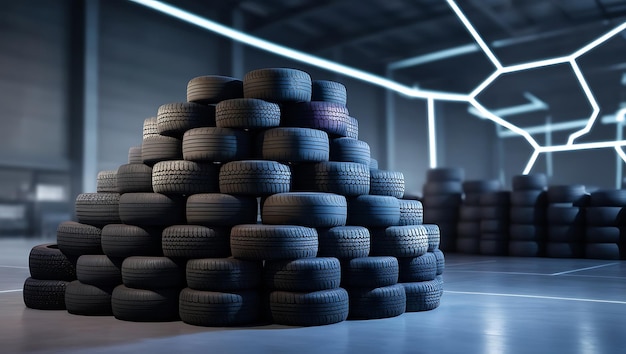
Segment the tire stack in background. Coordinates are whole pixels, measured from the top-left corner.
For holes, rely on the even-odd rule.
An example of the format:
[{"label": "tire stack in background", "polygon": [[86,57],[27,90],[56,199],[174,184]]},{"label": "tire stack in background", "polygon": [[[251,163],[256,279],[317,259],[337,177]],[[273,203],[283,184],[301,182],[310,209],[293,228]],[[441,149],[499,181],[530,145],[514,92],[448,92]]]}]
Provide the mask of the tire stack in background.
[{"label": "tire stack in background", "polygon": [[424,222],[427,224],[435,224],[439,226],[441,238],[441,249],[446,252],[455,252],[457,235],[457,225],[459,221],[459,209],[462,202],[463,189],[462,184],[464,177],[464,170],[460,168],[436,168],[427,170],[427,175],[426,182],[423,187]]},{"label": "tire stack in background", "polygon": [[[441,233],[436,225],[423,225],[423,206],[419,200],[404,200],[404,176],[400,172],[380,170],[366,143],[358,140],[358,121],[348,115],[345,86],[332,81],[312,81],[308,74],[297,69],[260,69],[247,73],[243,81],[223,76],[205,76],[192,79],[187,86],[187,102],[160,105],[156,117],[144,120],[142,146],[129,148],[128,163],[98,176],[98,193],[83,193],[76,198],[76,221],[62,223],[57,231],[58,253],[78,274],[65,276],[62,285],[68,312],[83,315],[114,315],[117,319],[135,321],[168,321],[181,319],[188,324],[207,326],[236,326],[267,321],[289,325],[323,325],[344,321],[347,317],[368,319],[396,316],[407,311],[422,311],[437,308],[442,295],[444,258],[439,246]],[[47,292],[58,301],[58,289],[37,292],[45,300]],[[25,290],[25,303],[29,305],[33,296]],[[58,305],[29,307],[67,308],[55,300]],[[73,292],[65,291],[65,286],[76,288]]]},{"label": "tire stack in background", "polygon": [[623,225],[625,220],[623,207],[626,206],[626,190],[600,190],[590,193],[589,200],[586,209],[586,226],[584,240],[584,254],[586,258],[615,260],[620,258],[620,248],[623,244],[622,230],[620,226]]},{"label": "tire stack in background", "polygon": [[511,193],[510,226],[509,256],[534,257],[545,255],[546,221],[546,199],[547,177],[542,174],[534,174],[532,175],[522,175],[514,176],[512,180],[513,191]]},{"label": "tire stack in background", "polygon": [[485,255],[504,256],[508,254],[509,231],[510,224],[509,220],[510,210],[510,191],[485,192],[480,195],[481,217],[480,228],[481,232],[479,249],[479,253]]},{"label": "tire stack in background", "polygon": [[481,230],[480,226],[481,222],[481,209],[480,198],[481,194],[489,192],[495,192],[501,190],[501,183],[497,180],[477,180],[475,181],[466,181],[461,185],[463,186],[464,198],[459,210],[459,219],[457,231],[456,251],[460,253],[474,254],[478,254],[480,249],[480,244]]},{"label": "tire stack in background", "polygon": [[585,227],[585,207],[587,194],[583,185],[554,185],[547,188],[547,220],[548,226],[547,231],[546,256],[554,258],[579,258],[583,256],[583,242]]}]

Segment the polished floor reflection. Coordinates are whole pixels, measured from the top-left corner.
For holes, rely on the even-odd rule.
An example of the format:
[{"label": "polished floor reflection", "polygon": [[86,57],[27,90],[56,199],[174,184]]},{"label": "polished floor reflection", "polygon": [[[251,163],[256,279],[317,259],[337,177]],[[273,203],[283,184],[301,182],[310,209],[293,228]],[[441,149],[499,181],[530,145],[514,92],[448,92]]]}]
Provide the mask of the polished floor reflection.
[{"label": "polished floor reflection", "polygon": [[28,253],[31,247],[47,240],[0,240],[0,353],[194,353],[416,353],[621,353],[626,347],[626,261],[545,259],[541,258],[503,258],[448,254],[445,274],[445,291],[441,305],[437,310],[421,313],[409,313],[390,319],[364,321],[348,321],[328,326],[304,328],[277,325],[239,328],[207,328],[190,326],[181,322],[157,323],[136,323],[119,321],[111,317],[87,317],[71,315],[63,311],[38,311],[25,308],[22,300],[21,287],[28,274]]}]

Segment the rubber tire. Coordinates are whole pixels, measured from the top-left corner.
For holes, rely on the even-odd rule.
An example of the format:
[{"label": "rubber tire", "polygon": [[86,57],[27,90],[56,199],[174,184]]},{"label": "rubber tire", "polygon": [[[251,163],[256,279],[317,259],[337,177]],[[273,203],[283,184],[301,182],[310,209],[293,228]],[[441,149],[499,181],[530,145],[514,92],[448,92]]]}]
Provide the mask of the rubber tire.
[{"label": "rubber tire", "polygon": [[77,280],[84,284],[102,288],[111,288],[122,284],[122,278],[121,271],[122,259],[112,259],[105,255],[83,255],[78,258],[76,266],[76,275]]},{"label": "rubber tire", "polygon": [[461,205],[459,208],[459,220],[466,222],[479,222],[482,218],[481,213],[483,208],[479,206],[469,205]]},{"label": "rubber tire", "polygon": [[97,177],[97,193],[118,193],[117,180],[117,170],[107,170],[98,172]]},{"label": "rubber tire", "polygon": [[437,225],[446,224],[454,224],[458,223],[459,217],[459,208],[434,208],[425,208],[424,213],[424,223],[431,224],[439,224]]},{"label": "rubber tire", "polygon": [[531,224],[516,224],[510,223],[509,236],[511,241],[537,242],[541,242],[545,241],[546,237],[546,232],[547,228],[544,226],[539,226]]},{"label": "rubber tire", "polygon": [[363,195],[352,199],[348,200],[348,210],[347,225],[353,225],[369,227],[385,227],[398,225],[400,220],[400,204],[397,198],[388,196],[372,195]]},{"label": "rubber tire", "polygon": [[315,129],[291,127],[282,127],[269,129],[264,132],[262,143],[262,158],[265,160],[271,160],[285,162],[313,162],[328,161],[330,152],[329,141],[328,135],[323,131]]},{"label": "rubber tire", "polygon": [[182,139],[182,155],[185,160],[199,162],[219,162],[224,163],[248,158],[251,153],[251,138],[247,132],[228,128],[214,127],[204,127],[200,128],[191,129],[185,132]]},{"label": "rubber tire", "polygon": [[152,166],[158,162],[172,160],[182,160],[182,143],[180,139],[173,137],[169,137],[161,135],[153,135],[155,136],[150,136],[144,139],[142,143],[142,162],[147,165]]},{"label": "rubber tire", "polygon": [[489,219],[483,219],[480,223],[481,234],[492,233],[504,234],[508,234],[510,228],[510,224],[507,220]]},{"label": "rubber tire", "polygon": [[227,128],[257,130],[277,127],[280,125],[281,111],[278,104],[269,102],[263,100],[252,98],[241,98],[222,101],[216,105],[216,126],[222,128]]},{"label": "rubber tire", "polygon": [[585,242],[590,243],[621,243],[624,238],[622,237],[620,228],[611,226],[588,226],[585,231]]},{"label": "rubber tire", "polygon": [[462,206],[463,198],[462,194],[458,193],[449,193],[445,194],[430,194],[426,196],[423,200],[424,207],[428,209],[429,208],[459,208]]},{"label": "rubber tire", "polygon": [[122,264],[121,271],[123,284],[130,288],[156,290],[154,289],[183,288],[185,285],[185,266],[167,257],[155,257],[133,256],[125,259]]},{"label": "rubber tire", "polygon": [[119,167],[117,171],[117,186],[120,194],[129,193],[139,193],[141,192],[150,193],[154,192],[152,185],[152,169],[151,167],[140,162],[139,164],[126,164]]},{"label": "rubber tire", "polygon": [[474,237],[465,237],[460,234],[456,241],[456,250],[458,253],[469,254],[478,254],[480,247],[480,240],[478,237],[472,238]]},{"label": "rubber tire", "polygon": [[510,222],[516,224],[527,224],[540,225],[546,223],[546,210],[533,207],[510,207]]},{"label": "rubber tire", "polygon": [[128,155],[128,164],[142,164],[141,146],[134,146],[129,148]]},{"label": "rubber tire", "polygon": [[605,206],[603,207],[597,206],[585,208],[585,220],[587,226],[622,226],[626,218],[624,215],[623,208],[618,206]]},{"label": "rubber tire", "polygon": [[111,301],[112,293],[112,289],[105,289],[95,286],[82,283],[77,280],[69,283],[66,288],[64,300],[68,313],[76,315],[93,316],[109,316],[113,315]]},{"label": "rubber tire", "polygon": [[344,321],[348,318],[349,308],[349,299],[348,292],[342,288],[327,290],[305,293],[278,291],[270,292],[269,299],[271,317],[274,323],[283,325],[298,326],[315,326],[332,324]]},{"label": "rubber tire", "polygon": [[547,209],[547,220],[548,224],[553,225],[571,225],[577,223],[584,222],[586,218],[584,210],[580,208],[571,206],[565,206],[549,205]]},{"label": "rubber tire", "polygon": [[579,243],[562,243],[546,242],[546,256],[553,258],[578,258],[582,256],[583,251]]},{"label": "rubber tire", "polygon": [[62,253],[56,244],[49,243],[32,247],[30,251],[28,260],[29,264],[29,271],[32,278],[40,280],[56,280],[71,281],[76,279],[76,270],[74,265],[66,255]]},{"label": "rubber tire", "polygon": [[618,207],[622,207],[626,206],[626,190],[620,189],[616,190],[598,190],[590,193],[590,206],[595,207],[595,206]]},{"label": "rubber tire", "polygon": [[481,206],[481,220],[509,220],[511,212],[510,208],[506,207],[490,206]]},{"label": "rubber tire", "polygon": [[330,143],[330,160],[334,161],[359,163],[369,167],[371,155],[369,144],[363,141],[352,138],[344,137],[333,139]]},{"label": "rubber tire", "polygon": [[280,103],[287,102],[291,102],[310,101],[312,93],[312,83],[311,76],[307,73],[301,70],[285,68],[265,68],[247,72],[244,77],[243,82],[243,87],[244,97],[261,99],[267,101]]},{"label": "rubber tire", "polygon": [[400,211],[400,217],[398,225],[400,226],[409,225],[419,225],[423,224],[424,218],[424,208],[422,202],[417,200],[413,200],[399,199]]},{"label": "rubber tire", "polygon": [[538,242],[530,241],[520,241],[510,240],[508,247],[508,255],[514,257],[538,257],[542,255],[541,248],[540,244]]},{"label": "rubber tire", "polygon": [[584,185],[556,185],[554,186],[550,186],[547,191],[547,199],[548,203],[574,203],[586,194]]},{"label": "rubber tire", "polygon": [[430,196],[434,195],[455,194],[462,194],[463,190],[461,182],[457,181],[430,181],[424,184],[423,189],[424,199],[426,199]]},{"label": "rubber tire", "polygon": [[68,282],[61,280],[41,280],[28,277],[24,283],[22,295],[23,295],[23,300],[27,308],[42,310],[65,310],[65,292]]},{"label": "rubber tire", "polygon": [[479,194],[489,192],[494,192],[499,191],[503,188],[499,180],[492,179],[490,180],[474,180],[464,181],[462,184],[463,192],[466,194]]},{"label": "rubber tire", "polygon": [[546,189],[548,185],[548,180],[546,175],[542,174],[529,174],[527,175],[517,175],[512,177],[512,185],[513,191],[542,191]]},{"label": "rubber tire", "polygon": [[427,182],[438,182],[449,181],[462,182],[465,176],[463,168],[453,168],[441,167],[439,168],[432,168],[427,170],[427,174],[426,178]]},{"label": "rubber tire", "polygon": [[304,164],[297,166],[293,166],[293,191],[311,191],[331,193],[351,197],[368,194],[370,191],[370,169],[366,166],[358,163],[348,162],[327,161],[311,164]]},{"label": "rubber tire", "polygon": [[480,221],[460,221],[457,225],[457,234],[459,238],[463,237],[464,238],[479,238],[481,233],[480,225]]},{"label": "rubber tire", "polygon": [[189,224],[212,226],[232,226],[240,224],[251,224],[257,222],[258,205],[257,201],[254,197],[238,196],[216,193],[209,194],[195,194],[188,197],[186,204],[186,219]]},{"label": "rubber tire", "polygon": [[341,266],[342,270],[341,277],[341,286],[347,288],[377,288],[397,284],[399,277],[399,263],[398,258],[386,256],[369,256],[371,257],[356,258],[342,262]]},{"label": "rubber tire", "polygon": [[490,192],[482,193],[480,199],[480,206],[485,207],[493,206],[494,207],[510,207],[510,197],[511,191],[499,191],[497,192]]},{"label": "rubber tire", "polygon": [[347,217],[347,202],[345,197],[329,193],[299,192],[293,192],[291,193],[282,193],[271,195],[265,200],[261,211],[263,223],[267,224],[284,225],[298,225],[310,227],[324,227],[345,226]]},{"label": "rubber tire", "polygon": [[240,195],[261,196],[289,192],[291,183],[291,172],[289,166],[274,161],[252,160],[243,160],[230,162],[222,165],[219,174],[219,189],[220,193]]},{"label": "rubber tire", "polygon": [[109,224],[120,223],[119,207],[120,195],[116,193],[82,193],[77,196],[75,204],[76,216],[78,222],[84,224],[100,227]]},{"label": "rubber tire", "polygon": [[318,229],[318,257],[334,257],[340,259],[349,259],[367,257],[370,252],[370,233],[367,228],[360,226],[338,226],[332,228]]},{"label": "rubber tire", "polygon": [[183,103],[172,103],[159,106],[157,113],[157,129],[159,134],[166,136],[170,136],[178,138],[182,138],[183,134],[187,131],[194,128],[215,126],[215,107],[191,102]]},{"label": "rubber tire", "polygon": [[198,326],[214,327],[237,326],[252,324],[258,321],[260,312],[260,294],[256,291],[244,291],[222,292],[202,291],[185,288],[181,292],[179,296],[179,312],[181,320],[185,323]]},{"label": "rubber tire", "polygon": [[208,163],[199,163],[190,161],[181,160],[177,161],[165,161],[154,164],[152,175],[152,185],[155,193],[169,194],[188,195],[202,193],[213,193],[218,191],[218,186],[219,166]]},{"label": "rubber tire", "polygon": [[157,290],[135,289],[120,285],[113,290],[111,299],[113,316],[120,320],[139,322],[154,322],[175,321],[179,319],[178,308],[180,289],[161,289]]},{"label": "rubber tire", "polygon": [[209,75],[205,76],[200,76],[192,78],[187,84],[186,93],[187,102],[193,102],[203,104],[216,104],[224,100],[243,97],[243,82],[238,79],[226,76],[214,75]]},{"label": "rubber tire", "polygon": [[547,232],[547,241],[553,243],[577,243],[582,241],[584,237],[584,228],[573,225],[548,225]]},{"label": "rubber tire", "polygon": [[357,118],[350,116],[348,116],[346,137],[348,138],[357,139],[359,138],[359,124]]},{"label": "rubber tire", "polygon": [[234,258],[249,260],[271,260],[292,259],[314,257],[316,256],[318,247],[317,232],[315,229],[302,226],[286,225],[276,225],[251,224],[247,225],[238,225],[232,228],[230,241],[231,245],[231,252]]},{"label": "rubber tire", "polygon": [[444,253],[441,250],[437,249],[433,251],[433,253],[436,257],[437,261],[437,275],[442,275],[445,269],[445,257]]},{"label": "rubber tire", "polygon": [[132,256],[162,256],[161,241],[161,228],[148,228],[131,225],[119,224],[108,224],[102,230],[102,234],[101,241],[104,254],[113,258],[126,258]]},{"label": "rubber tire", "polygon": [[406,312],[407,299],[404,286],[399,284],[371,289],[349,289],[350,308],[349,313],[349,319],[377,319],[395,317],[400,315]]},{"label": "rubber tire", "polygon": [[159,135],[157,125],[157,118],[155,117],[152,117],[144,119],[143,125],[142,136],[142,140],[145,140],[146,138]]},{"label": "rubber tire", "polygon": [[399,258],[404,257],[417,257],[425,254],[428,250],[428,237],[426,229],[423,225],[419,225],[411,226],[391,226],[384,229],[374,229],[370,230],[371,236],[371,250],[370,254],[373,256],[391,256]]},{"label": "rubber tire", "polygon": [[548,203],[547,202],[547,192],[542,190],[525,190],[521,191],[515,191],[511,192],[510,202],[511,206],[518,207],[527,207],[546,208]]},{"label": "rubber tire", "polygon": [[620,252],[619,245],[615,243],[589,243],[585,245],[584,252],[585,258],[592,259],[620,260]]},{"label": "rubber tire", "polygon": [[230,258],[204,258],[189,260],[186,265],[186,276],[188,287],[191,289],[205,291],[227,292],[254,289],[262,283],[263,269],[262,261],[248,261]]},{"label": "rubber tire", "polygon": [[406,312],[416,312],[433,310],[440,306],[440,301],[443,294],[443,281],[440,276],[439,278],[428,281],[416,282],[409,282],[400,284],[404,287],[406,294],[406,299],[407,303],[406,308]]},{"label": "rubber tire", "polygon": [[369,195],[378,195],[391,196],[400,199],[404,196],[405,188],[405,181],[404,176],[401,172],[381,170],[370,170],[370,188]]},{"label": "rubber tire", "polygon": [[488,239],[481,239],[479,246],[479,252],[481,255],[500,256],[506,256],[508,251],[508,243],[506,240]]},{"label": "rubber tire", "polygon": [[221,258],[230,256],[230,228],[211,227],[194,225],[173,225],[164,229],[162,233],[162,243],[163,255],[167,257],[188,259],[203,258]]},{"label": "rubber tire", "polygon": [[281,126],[311,128],[321,130],[327,132],[331,138],[338,137],[345,137],[347,134],[349,113],[347,108],[343,105],[331,102],[324,102],[319,101],[315,102],[303,102],[291,103],[282,107],[281,114]]},{"label": "rubber tire", "polygon": [[83,254],[102,254],[103,250],[101,246],[101,234],[102,230],[98,227],[90,225],[78,223],[73,221],[65,221],[58,225],[56,234],[57,236],[57,244],[60,251],[66,256],[74,259]]},{"label": "rubber tire", "polygon": [[399,276],[398,280],[400,283],[429,281],[435,279],[437,275],[437,260],[435,255],[431,252],[430,252],[417,257],[407,258],[398,258],[399,268]]},{"label": "rubber tire", "polygon": [[163,194],[155,193],[127,193],[120,196],[119,211],[121,219],[124,224],[144,226],[165,226],[185,223],[185,200],[175,196],[167,196]]},{"label": "rubber tire", "polygon": [[334,102],[339,104],[346,105],[347,101],[347,91],[345,86],[341,83],[333,81],[327,80],[312,80],[312,90],[311,101],[317,101]]},{"label": "rubber tire", "polygon": [[377,159],[374,158],[370,158],[370,162],[369,165],[370,169],[379,169],[379,165]]},{"label": "rubber tire", "polygon": [[264,289],[274,291],[309,292],[334,289],[339,287],[341,283],[341,267],[338,259],[330,257],[324,258],[320,257],[291,260],[273,261],[265,261],[263,269],[263,277]]}]

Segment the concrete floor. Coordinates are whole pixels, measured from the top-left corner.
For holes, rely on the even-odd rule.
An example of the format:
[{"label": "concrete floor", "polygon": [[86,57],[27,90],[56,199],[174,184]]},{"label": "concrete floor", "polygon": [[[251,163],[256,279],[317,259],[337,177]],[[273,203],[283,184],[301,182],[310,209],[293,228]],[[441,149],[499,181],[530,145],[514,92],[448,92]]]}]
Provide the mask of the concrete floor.
[{"label": "concrete floor", "polygon": [[299,353],[565,353],[626,353],[626,262],[620,261],[547,259],[543,258],[505,258],[447,254],[447,269],[444,274],[445,290],[441,305],[437,310],[420,313],[409,313],[390,319],[364,321],[348,321],[328,326],[302,328],[277,325],[239,328],[208,328],[191,326],[180,322],[158,323],[136,323],[120,321],[110,317],[87,317],[71,315],[64,311],[39,311],[25,308],[22,299],[21,288],[28,273],[28,252],[32,246],[48,241],[43,239],[0,240],[0,353]]}]

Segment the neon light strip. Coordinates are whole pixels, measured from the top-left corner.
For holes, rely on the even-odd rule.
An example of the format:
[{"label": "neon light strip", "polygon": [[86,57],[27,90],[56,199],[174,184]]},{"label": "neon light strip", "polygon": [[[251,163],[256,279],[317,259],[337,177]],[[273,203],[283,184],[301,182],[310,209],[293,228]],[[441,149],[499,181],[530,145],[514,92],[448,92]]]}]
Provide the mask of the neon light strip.
[{"label": "neon light strip", "polygon": [[531,62],[518,64],[513,65],[504,67],[501,69],[501,73],[509,73],[522,71],[532,69],[549,66],[567,63],[571,61],[569,56],[563,56],[565,57],[560,57]]},{"label": "neon light strip", "polygon": [[528,162],[523,172],[524,175],[529,174],[531,170],[535,163],[540,153],[537,149],[535,149]]},{"label": "neon light strip", "polygon": [[597,118],[600,111],[599,106],[581,71],[575,59],[571,59],[571,65],[578,80],[593,109],[592,113],[586,126],[582,129],[573,133],[569,136],[567,144],[569,145],[573,144],[575,139],[583,135],[588,133],[591,129]]},{"label": "neon light strip", "polygon": [[620,32],[626,29],[626,22],[623,23],[605,34],[586,45],[572,54],[572,58],[577,58],[593,49],[601,44],[605,42]]},{"label": "neon light strip", "polygon": [[616,146],[614,147],[617,153],[621,158],[625,163],[626,161],[626,154],[623,150],[621,146]]},{"label": "neon light strip", "polygon": [[626,108],[622,108],[616,113],[615,120],[618,122],[622,122],[625,120],[626,116]]},{"label": "neon light strip", "polygon": [[622,140],[618,141],[610,141],[596,142],[576,144],[571,145],[569,144],[562,145],[544,146],[538,147],[537,149],[540,153],[549,152],[555,152],[572,151],[594,149],[613,147],[626,146],[626,140]]},{"label": "neon light strip", "polygon": [[497,116],[483,106],[474,99],[472,98],[469,103],[488,119],[493,121],[498,124],[508,129],[517,133],[525,138],[534,149],[541,147],[530,134],[524,130]]},{"label": "neon light strip", "polygon": [[435,118],[435,112],[434,99],[430,98],[427,100],[428,114],[428,125],[429,147],[429,165],[431,169],[437,167],[437,160],[436,141]]}]

